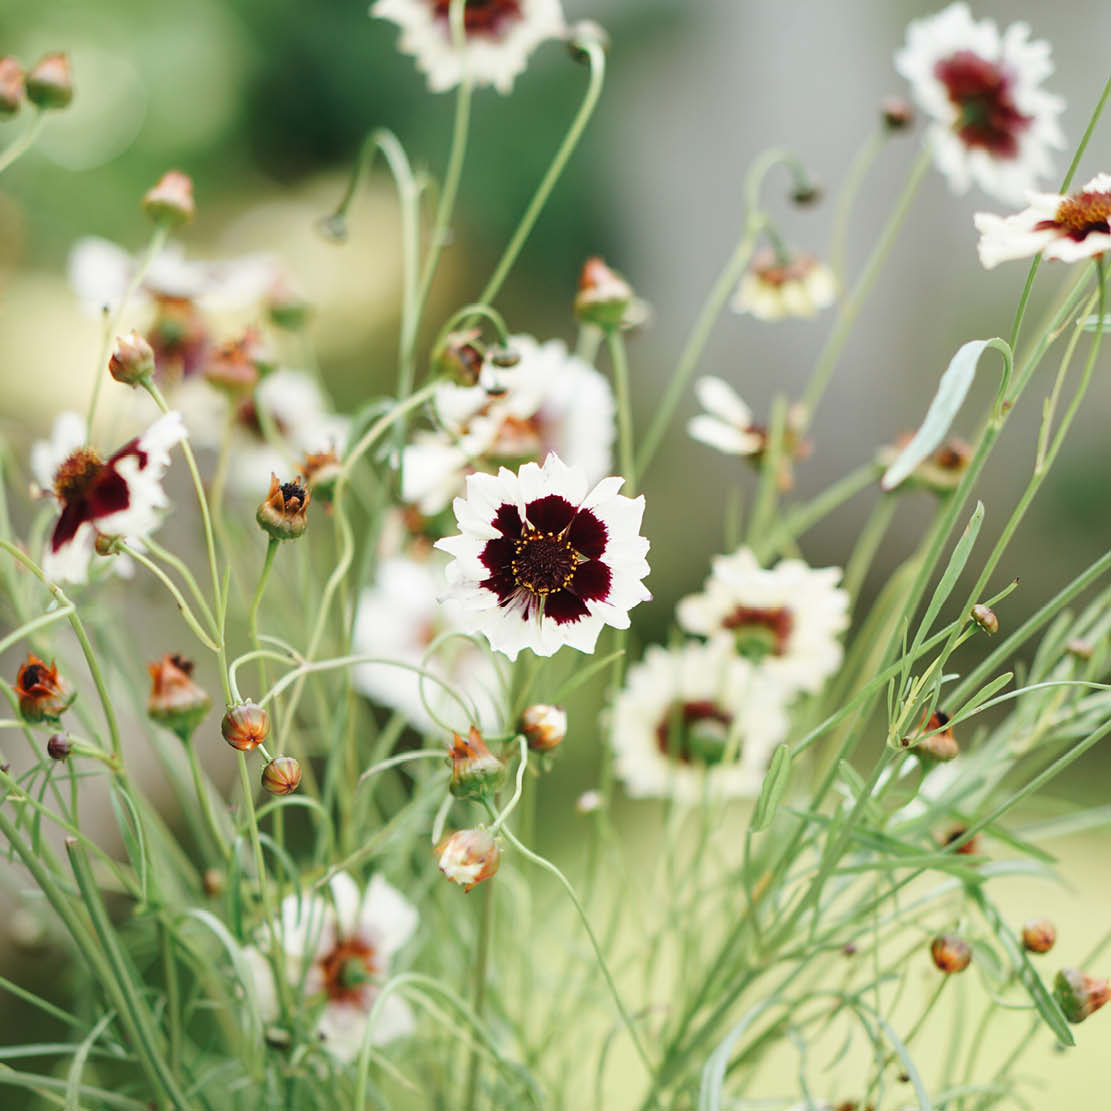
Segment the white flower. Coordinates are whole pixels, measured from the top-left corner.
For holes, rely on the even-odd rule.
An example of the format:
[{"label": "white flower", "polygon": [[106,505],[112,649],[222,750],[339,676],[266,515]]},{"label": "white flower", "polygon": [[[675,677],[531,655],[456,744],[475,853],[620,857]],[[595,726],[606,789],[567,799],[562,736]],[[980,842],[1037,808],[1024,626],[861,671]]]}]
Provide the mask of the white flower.
[{"label": "white flower", "polygon": [[542,458],[554,451],[570,465],[582,469],[591,483],[609,473],[615,433],[615,400],[608,380],[588,363],[569,353],[560,339],[541,343],[528,335],[514,335],[508,344],[521,360],[512,368],[497,371],[498,394],[492,396],[482,384],[471,387],[444,385],[434,395],[433,408],[443,431],[418,434],[403,453],[402,499],[429,516],[444,510],[462,490],[466,471],[484,460],[492,464]]},{"label": "white flower", "polygon": [[352,681],[359,691],[376,701],[402,712],[420,730],[436,729],[436,717],[460,731],[473,722],[486,730],[500,727],[503,677],[491,654],[464,636],[450,638],[426,658],[427,649],[440,634],[464,631],[464,615],[456,602],[437,603],[443,580],[444,558],[435,552],[423,557],[396,555],[381,559],[375,583],[362,592],[357,607],[353,632],[353,652],[422,668],[450,685],[476,713],[472,718],[440,682],[402,667],[373,663],[359,663],[352,668]]},{"label": "white flower", "polygon": [[62,414],[57,420],[51,442],[36,444],[32,450],[32,468],[39,485],[52,490],[61,510],[42,560],[43,571],[52,581],[86,582],[98,535],[123,538],[134,543],[155,531],[168,504],[161,482],[170,461],[169,450],[187,436],[180,413],[169,412],[106,460],[85,444],[84,423],[75,413]]},{"label": "white flower", "polygon": [[761,569],[751,551],[743,547],[731,555],[715,557],[703,593],[682,598],[677,607],[678,622],[685,631],[735,645],[740,654],[749,658],[788,692],[819,690],[826,678],[838,669],[843,655],[838,637],[849,624],[847,593],[839,588],[840,568],[812,569],[799,559],[783,560],[773,569]]},{"label": "white flower", "polygon": [[700,801],[706,788],[715,795],[749,797],[758,795],[772,750],[788,731],[782,686],[720,642],[690,642],[679,648],[648,647],[643,660],[629,670],[625,686],[615,702],[611,734],[616,753],[616,770],[630,795],[638,797],[673,796],[688,804]]},{"label": "white flower", "polygon": [[688,433],[695,439],[727,454],[754,455],[763,450],[767,439],[765,431],[754,423],[752,412],[730,385],[718,377],[706,376],[695,382],[695,392],[699,402],[708,412],[692,418],[688,425]]},{"label": "white flower", "polygon": [[[244,950],[264,1023],[278,1018],[277,992],[269,956],[275,953],[296,999],[323,1005],[314,1030],[324,1049],[343,1062],[353,1061],[360,1052],[367,1023],[382,981],[387,980],[391,958],[412,937],[418,922],[417,910],[393,887],[377,874],[364,893],[347,873],[338,873],[330,882],[330,899],[317,895],[287,896],[282,900],[278,921],[258,930],[256,947]],[[390,993],[384,1001],[370,1043],[380,1045],[411,1033],[415,1025],[411,1010],[399,995]]]},{"label": "white flower", "polygon": [[972,183],[1003,202],[1020,203],[1028,189],[1053,170],[1050,149],[1066,145],[1057,119],[1065,107],[1062,99],[1044,91],[1040,85],[1053,71],[1048,41],[1029,41],[1030,29],[1026,23],[1013,23],[1001,34],[993,20],[974,21],[966,3],[954,3],[933,16],[909,23],[906,46],[895,55],[895,69],[910,82],[914,99],[934,121],[928,134],[936,163],[956,193],[965,193]]},{"label": "white flower", "polygon": [[429,87],[434,92],[445,91],[459,84],[467,74],[476,86],[491,85],[504,95],[511,92],[514,79],[524,71],[529,55],[544,40],[562,35],[565,25],[559,0],[486,0],[468,3],[464,11],[464,41],[458,49],[453,42],[449,22],[450,0],[376,0],[371,9],[371,16],[392,20],[401,28],[399,50],[415,57],[418,69],[427,76]]},{"label": "white flower", "polygon": [[974,223],[981,236],[978,246],[980,260],[987,270],[1002,262],[1029,257],[1043,251],[1046,258],[1067,262],[1076,262],[1111,250],[1111,174],[1101,174],[1089,181],[1078,194],[1066,195],[1028,193],[1029,208],[1006,218],[987,213],[975,214]]},{"label": "white flower", "polygon": [[800,253],[784,258],[768,247],[757,253],[748,269],[742,277],[732,303],[733,310],[738,313],[748,313],[763,321],[772,322],[789,317],[809,318],[835,302],[837,291],[836,280],[830,268],[810,255]]},{"label": "white flower", "polygon": [[630,608],[651,597],[641,581],[648,573],[648,541],[639,535],[644,497],[631,499],[618,493],[625,479],[610,476],[592,488],[582,471],[568,466],[553,452],[541,465],[526,463],[516,474],[502,467],[497,475],[473,474],[467,478],[467,497],[454,500],[454,511],[462,533],[438,541],[436,546],[455,557],[446,572],[450,593],[467,611],[467,619],[488,638],[492,646],[512,659],[526,646],[540,656],[551,656],[564,644],[592,653],[603,625],[628,628]]}]

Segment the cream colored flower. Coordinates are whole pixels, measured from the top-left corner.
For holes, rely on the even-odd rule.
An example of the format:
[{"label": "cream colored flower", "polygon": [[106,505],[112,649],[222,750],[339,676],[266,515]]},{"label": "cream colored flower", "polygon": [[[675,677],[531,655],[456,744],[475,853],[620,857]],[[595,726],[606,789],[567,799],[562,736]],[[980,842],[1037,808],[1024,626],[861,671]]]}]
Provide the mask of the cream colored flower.
[{"label": "cream colored flower", "polygon": [[809,318],[834,303],[837,293],[836,280],[831,269],[810,255],[801,253],[784,258],[769,247],[758,252],[742,279],[732,303],[734,312],[750,314],[763,321],[772,322],[791,317]]}]

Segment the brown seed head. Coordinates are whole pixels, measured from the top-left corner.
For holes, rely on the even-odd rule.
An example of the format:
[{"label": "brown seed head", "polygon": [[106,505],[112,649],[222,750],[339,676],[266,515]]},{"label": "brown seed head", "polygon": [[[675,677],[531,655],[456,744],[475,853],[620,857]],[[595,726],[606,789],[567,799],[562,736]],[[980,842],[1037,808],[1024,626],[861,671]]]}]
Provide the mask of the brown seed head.
[{"label": "brown seed head", "polygon": [[143,206],[148,216],[155,224],[171,228],[179,227],[191,221],[195,213],[192,178],[180,171],[170,170],[146,194],[143,200]]},{"label": "brown seed head", "polygon": [[74,89],[68,56],[64,53],[57,52],[44,55],[27,74],[25,80],[25,88],[27,99],[40,109],[64,109],[73,99]]},{"label": "brown seed head", "polygon": [[1026,922],[1023,927],[1022,934],[1022,939],[1024,947],[1027,951],[1039,954],[1048,953],[1056,943],[1056,927],[1047,919],[1034,919]]},{"label": "brown seed head", "polygon": [[72,702],[77,694],[68,682],[59,676],[56,664],[47,665],[33,653],[29,653],[27,660],[18,671],[14,690],[19,700],[20,713],[27,722],[56,721]]},{"label": "brown seed head", "polygon": [[258,525],[273,538],[279,540],[291,540],[299,538],[307,529],[307,509],[311,500],[311,493],[302,485],[300,474],[294,482],[279,483],[277,476],[272,474],[270,487],[267,497],[258,507],[256,518]]},{"label": "brown seed head", "polygon": [[221,723],[221,731],[224,738],[232,747],[240,751],[251,751],[263,742],[269,734],[270,724],[267,711],[259,705],[248,701],[233,706],[228,709]]},{"label": "brown seed head", "polygon": [[931,957],[936,967],[943,973],[950,974],[962,972],[969,966],[972,956],[971,947],[964,941],[954,935],[943,934],[934,938],[930,948]]},{"label": "brown seed head", "polygon": [[300,764],[295,758],[288,756],[278,756],[269,762],[264,769],[262,775],[262,785],[270,794],[282,796],[295,792],[300,784],[302,775]]},{"label": "brown seed head", "polygon": [[8,118],[18,112],[25,98],[24,71],[18,60],[10,56],[0,57],[0,119]]}]

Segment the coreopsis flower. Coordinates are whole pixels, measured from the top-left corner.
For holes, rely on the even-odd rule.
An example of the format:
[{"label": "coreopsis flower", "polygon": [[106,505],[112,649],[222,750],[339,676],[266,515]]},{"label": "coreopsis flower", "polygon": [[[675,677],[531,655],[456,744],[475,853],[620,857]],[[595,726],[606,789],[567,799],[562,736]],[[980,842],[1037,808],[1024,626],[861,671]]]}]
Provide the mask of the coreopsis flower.
[{"label": "coreopsis flower", "polygon": [[705,790],[723,797],[756,797],[775,745],[783,739],[788,727],[782,688],[747,660],[734,654],[724,643],[690,641],[677,648],[649,647],[642,661],[632,667],[614,706],[611,735],[616,754],[616,771],[630,795],[637,797],[674,797],[688,804],[700,801]]},{"label": "coreopsis flower", "polygon": [[436,546],[454,557],[446,572],[450,596],[458,600],[476,630],[484,634],[495,649],[512,659],[526,646],[539,656],[551,656],[565,644],[584,652],[592,652],[602,627],[628,628],[630,608],[651,597],[642,581],[650,569],[645,558],[650,544],[639,533],[644,505],[643,496],[632,499],[618,493],[624,478],[608,477],[591,488],[585,474],[551,453],[542,466],[526,463],[516,474],[503,467],[497,475],[473,474],[467,478],[467,497],[455,499],[454,510],[461,534],[439,540]]},{"label": "coreopsis flower", "polygon": [[272,472],[268,494],[256,511],[256,519],[259,525],[272,539],[281,540],[297,539],[305,532],[307,525],[307,511],[312,495],[301,483],[299,475],[295,481],[281,483]]},{"label": "coreopsis flower", "polygon": [[1004,202],[1018,203],[1037,180],[1053,172],[1050,150],[1066,145],[1057,119],[1065,107],[1062,99],[1043,90],[1042,83],[1053,71],[1048,41],[1031,41],[1029,25],[1014,22],[1001,33],[992,19],[974,20],[966,3],[953,3],[935,15],[910,22],[905,47],[895,55],[895,68],[911,85],[912,96],[933,121],[928,134],[935,162],[955,192],[964,193],[973,184]]},{"label": "coreopsis flower", "polygon": [[52,662],[49,666],[33,653],[28,653],[28,659],[19,669],[14,687],[22,717],[29,722],[56,721],[75,699],[76,693],[70,683],[60,676],[56,664]]},{"label": "coreopsis flower", "polygon": [[449,789],[454,797],[479,799],[491,797],[504,783],[506,778],[505,767],[488,749],[477,727],[471,725],[466,739],[455,732],[449,754],[452,771]]},{"label": "coreopsis flower", "polygon": [[560,746],[566,737],[568,724],[567,713],[562,707],[545,704],[535,704],[527,707],[522,713],[518,727],[524,735],[531,750],[539,752],[549,752]]},{"label": "coreopsis flower", "polygon": [[[904,481],[908,485],[931,491],[936,494],[946,494],[956,489],[963,477],[972,459],[972,448],[959,437],[951,436],[926,459],[922,461]],[[893,443],[880,449],[876,457],[877,466],[886,471],[895,461],[913,438],[913,433],[903,433]]]},{"label": "coreopsis flower", "polygon": [[1111,251],[1111,174],[1104,173],[1090,180],[1079,192],[1069,195],[1028,193],[1029,206],[1021,212],[1007,217],[978,212],[974,218],[975,226],[981,234],[978,246],[979,257],[984,267],[989,270],[1002,262],[1029,257],[1041,252],[1046,259],[1073,263]]},{"label": "coreopsis flower", "polygon": [[152,684],[147,707],[148,716],[165,725],[187,741],[211,708],[211,698],[192,678],[194,664],[179,655],[165,654],[162,659],[147,665]]},{"label": "coreopsis flower", "polygon": [[491,394],[484,385],[462,386],[446,384],[436,391],[432,405],[440,430],[417,434],[403,452],[402,499],[431,516],[443,510],[461,493],[468,469],[541,460],[551,451],[586,473],[588,481],[597,482],[609,472],[616,429],[616,407],[610,382],[587,362],[569,353],[561,340],[540,342],[528,335],[509,336],[509,346],[519,359],[512,367],[497,371],[497,394]]},{"label": "coreopsis flower", "polygon": [[[321,1046],[342,1063],[352,1062],[358,1056],[381,983],[388,979],[391,961],[413,934],[418,924],[418,912],[400,892],[377,874],[364,892],[349,874],[341,872],[329,881],[329,898],[314,894],[290,895],[282,899],[278,920],[257,930],[255,945],[244,950],[264,1023],[278,1018],[278,998],[270,956],[275,956],[280,974],[286,977],[298,1000],[318,1011],[313,1031]],[[383,1001],[375,1028],[370,1033],[371,1045],[381,1045],[412,1032],[415,1024],[410,1008],[399,995],[391,993]]]},{"label": "coreopsis flower", "polygon": [[837,293],[836,280],[831,269],[810,254],[798,253],[784,256],[771,248],[764,248],[756,254],[740,282],[732,303],[734,312],[750,314],[762,321],[772,322],[791,317],[809,318],[834,303]]},{"label": "coreopsis flower", "polygon": [[0,57],[0,119],[5,119],[17,113],[25,98],[24,70],[18,60],[11,56]]},{"label": "coreopsis flower", "polygon": [[1055,978],[1053,993],[1065,1016],[1070,1023],[1076,1024],[1084,1020],[1111,1000],[1111,984],[1108,980],[1087,975],[1074,968],[1067,968],[1060,971]]},{"label": "coreopsis flower", "polygon": [[562,36],[565,27],[559,0],[485,0],[468,2],[463,10],[464,41],[456,46],[449,20],[450,0],[377,0],[371,7],[371,16],[391,20],[401,28],[399,49],[415,58],[418,69],[425,74],[432,92],[446,91],[469,77],[476,86],[492,86],[501,94],[510,94],[515,78],[522,73],[533,50],[545,40]]},{"label": "coreopsis flower", "polygon": [[501,850],[495,838],[486,829],[476,828],[457,831],[442,840],[434,849],[440,871],[451,881],[464,887],[465,892],[469,892],[478,884],[491,877],[497,872],[500,862]]},{"label": "coreopsis flower", "polygon": [[969,965],[972,958],[972,951],[970,945],[962,939],[954,935],[943,934],[935,937],[931,943],[930,952],[934,965],[943,973],[952,974],[964,971]]},{"label": "coreopsis flower", "polygon": [[31,457],[32,469],[41,488],[51,490],[61,510],[42,560],[43,572],[54,581],[86,582],[98,537],[123,537],[129,542],[138,542],[158,528],[162,512],[169,504],[160,483],[170,463],[170,449],[187,436],[180,414],[172,411],[159,418],[146,432],[130,441],[105,460],[85,442],[83,421],[74,413],[63,414],[56,420],[52,441],[34,444]]},{"label": "coreopsis flower", "polygon": [[731,644],[737,652],[776,679],[787,692],[816,692],[841,663],[842,647],[838,637],[849,625],[849,595],[838,586],[842,572],[836,567],[813,569],[797,558],[782,561],[770,570],[761,568],[751,550],[743,547],[731,554],[715,557],[702,593],[682,598],[677,607],[678,622],[685,631]]}]

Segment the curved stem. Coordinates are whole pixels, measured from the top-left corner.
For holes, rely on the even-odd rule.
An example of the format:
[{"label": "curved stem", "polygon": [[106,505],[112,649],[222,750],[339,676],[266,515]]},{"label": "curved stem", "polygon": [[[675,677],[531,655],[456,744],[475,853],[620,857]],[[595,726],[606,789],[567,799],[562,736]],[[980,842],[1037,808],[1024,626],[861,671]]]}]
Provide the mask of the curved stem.
[{"label": "curved stem", "polygon": [[187,625],[205,647],[215,653],[219,653],[219,646],[205,631],[187,603],[178,587],[160,567],[133,546],[120,541],[119,548],[137,562],[148,569],[166,588],[172,596]]},{"label": "curved stem", "polygon": [[20,157],[29,150],[37,139],[45,124],[48,115],[45,111],[39,110],[25,131],[12,142],[0,155],[0,173],[4,172]]},{"label": "curved stem", "polygon": [[833,218],[833,229],[831,235],[830,264],[839,286],[843,287],[845,275],[845,251],[848,229],[852,208],[864,180],[886,142],[887,132],[882,126],[871,134],[855,156],[847,172],[844,183],[839,193]]}]

